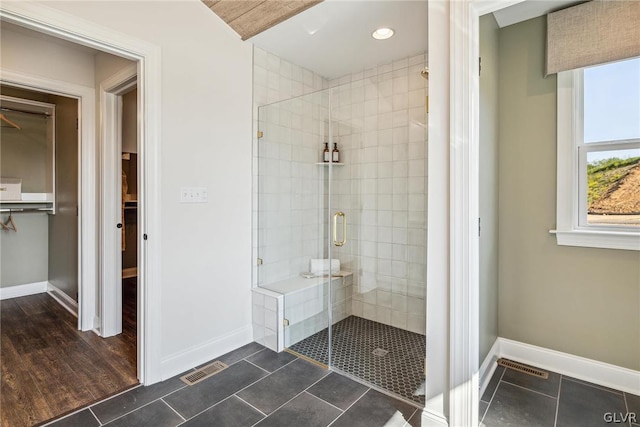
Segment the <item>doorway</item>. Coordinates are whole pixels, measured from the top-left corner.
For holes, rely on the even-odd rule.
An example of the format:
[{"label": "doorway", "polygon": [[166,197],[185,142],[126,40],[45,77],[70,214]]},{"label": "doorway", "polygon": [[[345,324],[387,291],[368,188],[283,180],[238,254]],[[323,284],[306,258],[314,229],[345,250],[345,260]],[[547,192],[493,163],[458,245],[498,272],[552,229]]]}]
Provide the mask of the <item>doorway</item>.
[{"label": "doorway", "polygon": [[[81,225],[87,214],[83,212],[82,182],[88,178],[82,172],[80,159],[82,154],[79,98],[3,83],[0,87],[2,114],[13,126],[2,126],[2,172],[12,176],[19,184],[15,197],[1,199],[3,222],[8,214],[12,228],[3,229],[0,241],[3,247],[2,282],[0,356],[2,372],[1,422],[7,425],[28,425],[40,423],[138,384],[136,358],[135,293],[132,298],[134,307],[132,330],[117,337],[103,339],[91,331],[82,332],[83,291],[93,285],[82,281],[88,272],[81,261],[91,252],[84,246]],[[13,253],[21,262],[13,262],[4,255]]]},{"label": "doorway", "polygon": [[138,223],[138,169],[137,86],[120,95],[121,112],[120,117],[121,139],[120,150],[122,158],[119,172],[122,182],[122,189],[120,203],[122,211],[121,222],[122,226],[121,231],[121,288],[122,302],[119,311],[122,321],[121,333],[126,336],[137,337],[138,257],[138,242],[139,238]]}]

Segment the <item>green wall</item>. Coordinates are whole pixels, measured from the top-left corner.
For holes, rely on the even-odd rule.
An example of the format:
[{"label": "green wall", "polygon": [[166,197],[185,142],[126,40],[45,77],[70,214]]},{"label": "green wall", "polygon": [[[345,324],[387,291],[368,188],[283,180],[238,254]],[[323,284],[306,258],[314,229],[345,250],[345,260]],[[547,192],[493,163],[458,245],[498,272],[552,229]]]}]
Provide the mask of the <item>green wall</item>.
[{"label": "green wall", "polygon": [[480,275],[480,332],[479,336],[480,350],[479,358],[481,362],[485,359],[498,335],[498,142],[498,130],[499,44],[499,29],[493,15],[489,14],[480,18],[480,51],[482,70],[480,77],[480,122],[479,126],[480,136],[480,200],[479,205],[481,222],[479,271]]},{"label": "green wall", "polygon": [[544,78],[545,18],[541,17],[500,29],[499,39],[499,282],[499,333],[501,337],[581,356],[640,371],[640,252],[613,250],[559,246],[549,230],[556,228],[556,76]]}]

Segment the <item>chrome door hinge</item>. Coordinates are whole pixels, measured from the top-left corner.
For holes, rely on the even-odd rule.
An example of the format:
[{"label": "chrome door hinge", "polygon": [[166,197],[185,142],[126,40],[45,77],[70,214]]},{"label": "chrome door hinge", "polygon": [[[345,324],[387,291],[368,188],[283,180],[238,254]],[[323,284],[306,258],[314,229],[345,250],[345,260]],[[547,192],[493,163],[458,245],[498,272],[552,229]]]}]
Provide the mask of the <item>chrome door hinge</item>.
[{"label": "chrome door hinge", "polygon": [[283,326],[288,327],[290,323],[288,319],[283,319]]},{"label": "chrome door hinge", "polygon": [[262,265],[263,263],[263,259],[261,258],[257,258],[257,265]]}]

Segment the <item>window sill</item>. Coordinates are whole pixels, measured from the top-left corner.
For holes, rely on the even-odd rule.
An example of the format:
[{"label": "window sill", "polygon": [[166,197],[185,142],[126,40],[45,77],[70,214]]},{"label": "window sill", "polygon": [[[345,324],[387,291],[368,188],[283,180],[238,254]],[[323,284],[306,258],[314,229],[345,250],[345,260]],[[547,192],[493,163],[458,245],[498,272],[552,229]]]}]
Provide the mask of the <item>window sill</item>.
[{"label": "window sill", "polygon": [[584,247],[640,251],[640,234],[636,232],[625,232],[594,230],[551,230],[550,233],[555,234],[558,245]]}]

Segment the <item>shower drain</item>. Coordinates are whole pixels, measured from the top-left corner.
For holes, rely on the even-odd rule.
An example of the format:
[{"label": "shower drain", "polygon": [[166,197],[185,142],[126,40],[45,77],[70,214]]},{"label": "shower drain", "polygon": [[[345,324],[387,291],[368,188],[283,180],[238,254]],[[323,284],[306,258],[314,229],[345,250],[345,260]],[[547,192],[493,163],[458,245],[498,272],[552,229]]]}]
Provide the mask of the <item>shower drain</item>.
[{"label": "shower drain", "polygon": [[375,348],[377,349],[373,350],[372,354],[376,356],[380,356],[380,357],[384,356],[388,354],[388,351],[380,348]]}]

